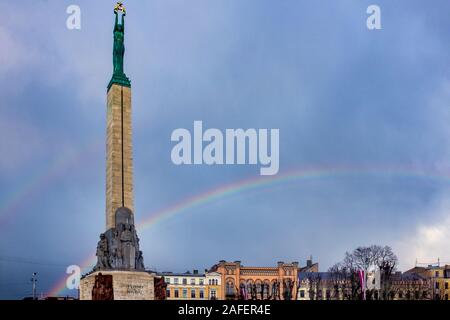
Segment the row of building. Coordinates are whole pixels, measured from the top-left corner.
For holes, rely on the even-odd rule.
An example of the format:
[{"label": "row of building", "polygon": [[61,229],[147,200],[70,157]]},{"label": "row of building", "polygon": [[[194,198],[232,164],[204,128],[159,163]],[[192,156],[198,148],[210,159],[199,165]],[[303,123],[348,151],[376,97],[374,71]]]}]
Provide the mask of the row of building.
[{"label": "row of building", "polygon": [[336,274],[332,272],[319,272],[319,265],[310,259],[301,267],[298,262],[278,262],[276,266],[268,267],[251,267],[245,266],[239,261],[230,262],[222,261],[212,267],[201,272],[194,270],[190,272],[180,273],[164,272],[157,274],[163,277],[166,285],[165,298],[169,300],[340,300],[359,299],[416,300],[449,300],[450,292],[450,265],[442,265],[436,264],[423,267],[415,267],[405,272],[393,272],[388,279],[374,272],[366,275],[364,284],[365,290],[361,290],[361,283],[357,276]]}]

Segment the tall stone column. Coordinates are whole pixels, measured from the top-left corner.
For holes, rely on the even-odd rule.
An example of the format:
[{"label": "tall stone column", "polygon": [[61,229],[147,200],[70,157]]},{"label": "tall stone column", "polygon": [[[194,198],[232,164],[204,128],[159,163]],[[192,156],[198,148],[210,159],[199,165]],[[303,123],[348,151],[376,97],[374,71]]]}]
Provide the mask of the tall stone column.
[{"label": "tall stone column", "polygon": [[[139,248],[139,240],[134,223],[133,174],[131,100],[131,84],[124,72],[124,57],[125,49],[124,42],[125,18],[126,12],[122,3],[118,2],[114,9],[115,17],[113,55],[113,75],[108,85],[107,96],[106,179],[106,229],[100,236],[96,251],[97,263],[91,272],[83,276],[80,280],[80,300],[153,300],[155,296],[155,274],[145,270],[143,255]],[[158,289],[160,293],[163,284],[158,280]]]},{"label": "tall stone column", "polygon": [[133,184],[132,129],[131,114],[131,88],[117,83],[112,83],[108,90],[107,99],[107,133],[106,148],[107,152],[106,175],[106,230],[115,227],[115,213],[118,208],[123,207],[127,207],[134,213]]}]

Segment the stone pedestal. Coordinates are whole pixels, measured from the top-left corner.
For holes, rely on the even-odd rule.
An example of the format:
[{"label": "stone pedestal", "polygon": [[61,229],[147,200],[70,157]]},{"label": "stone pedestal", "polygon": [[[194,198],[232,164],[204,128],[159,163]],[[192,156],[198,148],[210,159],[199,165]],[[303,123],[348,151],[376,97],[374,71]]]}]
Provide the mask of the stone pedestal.
[{"label": "stone pedestal", "polygon": [[103,275],[111,275],[113,280],[113,288],[114,300],[155,300],[154,291],[154,275],[144,271],[122,271],[117,270],[108,271],[104,270],[95,272],[94,272],[82,278],[80,282],[80,300],[92,300],[92,293],[95,282],[95,276],[100,273]]}]

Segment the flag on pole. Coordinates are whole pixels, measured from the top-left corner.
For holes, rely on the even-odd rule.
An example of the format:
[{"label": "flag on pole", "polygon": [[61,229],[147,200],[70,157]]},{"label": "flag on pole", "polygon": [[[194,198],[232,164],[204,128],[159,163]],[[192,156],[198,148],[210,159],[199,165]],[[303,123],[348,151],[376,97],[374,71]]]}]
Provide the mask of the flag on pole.
[{"label": "flag on pole", "polygon": [[365,271],[363,270],[358,270],[358,275],[360,282],[362,294],[362,299],[365,300],[366,300],[366,284]]}]

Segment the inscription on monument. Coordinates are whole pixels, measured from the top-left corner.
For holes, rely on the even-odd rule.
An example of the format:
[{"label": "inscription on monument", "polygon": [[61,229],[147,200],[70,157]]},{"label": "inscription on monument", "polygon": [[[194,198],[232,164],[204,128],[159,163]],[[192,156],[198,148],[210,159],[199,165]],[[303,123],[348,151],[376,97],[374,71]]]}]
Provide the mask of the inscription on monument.
[{"label": "inscription on monument", "polygon": [[127,285],[126,286],[127,294],[135,294],[141,295],[143,293],[144,287],[143,285],[137,285],[129,284]]}]

